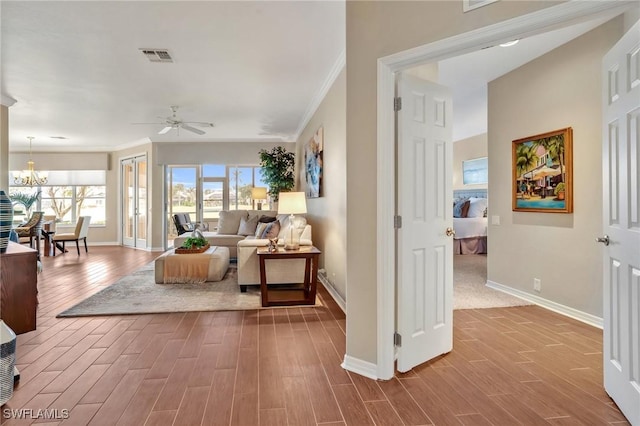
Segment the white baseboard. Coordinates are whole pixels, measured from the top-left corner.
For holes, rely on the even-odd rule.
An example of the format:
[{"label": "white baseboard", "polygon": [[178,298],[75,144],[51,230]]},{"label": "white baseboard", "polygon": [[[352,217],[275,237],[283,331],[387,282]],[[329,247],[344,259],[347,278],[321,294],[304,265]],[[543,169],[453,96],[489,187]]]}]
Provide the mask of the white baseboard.
[{"label": "white baseboard", "polygon": [[109,241],[95,242],[87,241],[87,244],[89,247],[94,246],[120,246],[122,245],[118,242],[107,242]]},{"label": "white baseboard", "polygon": [[486,284],[487,287],[500,291],[525,300],[547,309],[585,323],[592,326],[602,329],[603,327],[603,318],[595,316],[541,297],[488,280]]},{"label": "white baseboard", "polygon": [[372,363],[355,358],[345,354],[341,367],[347,370],[358,374],[371,379],[376,380],[378,379],[377,372],[377,364]]},{"label": "white baseboard", "polygon": [[340,295],[335,288],[327,279],[325,276],[319,273],[318,278],[344,313],[346,313],[346,303],[344,299]]}]

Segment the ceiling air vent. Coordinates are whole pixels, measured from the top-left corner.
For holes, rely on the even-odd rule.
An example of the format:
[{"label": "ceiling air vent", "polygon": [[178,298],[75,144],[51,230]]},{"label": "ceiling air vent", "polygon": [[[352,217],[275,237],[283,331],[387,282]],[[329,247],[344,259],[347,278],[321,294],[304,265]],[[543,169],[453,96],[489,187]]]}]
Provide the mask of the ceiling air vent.
[{"label": "ceiling air vent", "polygon": [[157,49],[141,48],[142,53],[148,58],[150,62],[157,62],[172,63],[173,60],[169,53],[167,49]]}]

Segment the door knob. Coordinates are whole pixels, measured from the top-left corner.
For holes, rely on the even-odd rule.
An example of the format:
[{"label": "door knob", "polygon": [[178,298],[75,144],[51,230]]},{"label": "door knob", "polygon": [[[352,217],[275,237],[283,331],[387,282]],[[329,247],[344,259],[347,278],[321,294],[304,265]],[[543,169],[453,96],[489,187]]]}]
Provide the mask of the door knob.
[{"label": "door knob", "polygon": [[455,236],[455,230],[453,228],[449,227],[447,228],[446,229],[446,235],[449,236]]},{"label": "door knob", "polygon": [[602,243],[606,246],[608,246],[610,243],[609,236],[607,235],[602,236],[604,237],[600,237],[596,238],[596,242]]}]

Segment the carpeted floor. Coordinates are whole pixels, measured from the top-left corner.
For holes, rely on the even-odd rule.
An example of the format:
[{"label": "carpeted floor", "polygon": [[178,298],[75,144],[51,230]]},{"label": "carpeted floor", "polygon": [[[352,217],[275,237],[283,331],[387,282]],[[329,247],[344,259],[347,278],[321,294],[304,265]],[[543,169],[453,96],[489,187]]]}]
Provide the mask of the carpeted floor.
[{"label": "carpeted floor", "polygon": [[[151,262],[133,273],[120,279],[115,283],[59,314],[58,317],[66,317],[177,312],[235,310],[262,309],[261,302],[261,295],[259,286],[249,286],[246,293],[241,293],[237,281],[237,268],[233,263],[221,282],[207,282],[203,284],[156,284],[154,280],[154,263]],[[322,306],[320,299],[316,297],[316,306]]]},{"label": "carpeted floor", "polygon": [[454,309],[471,309],[501,307],[532,305],[527,301],[490,288],[486,287],[487,275],[487,259],[486,255],[454,255]]}]

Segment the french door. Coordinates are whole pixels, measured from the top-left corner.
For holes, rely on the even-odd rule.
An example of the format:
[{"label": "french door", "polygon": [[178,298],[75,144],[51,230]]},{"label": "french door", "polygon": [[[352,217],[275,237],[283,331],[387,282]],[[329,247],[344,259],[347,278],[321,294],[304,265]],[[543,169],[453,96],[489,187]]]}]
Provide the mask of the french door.
[{"label": "french door", "polygon": [[124,246],[140,248],[147,248],[148,211],[147,188],[147,158],[145,154],[140,156],[134,157],[121,160],[122,192],[122,242]]}]

